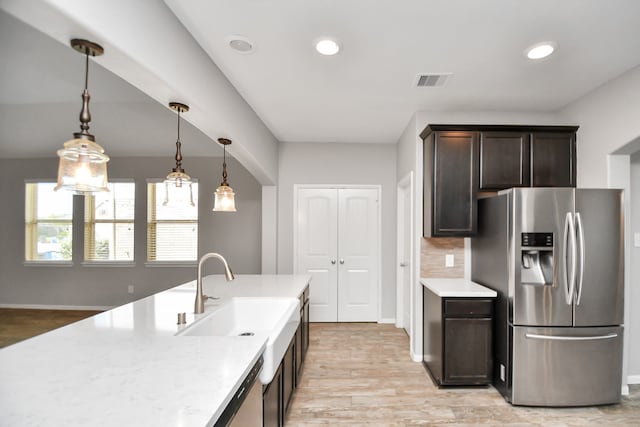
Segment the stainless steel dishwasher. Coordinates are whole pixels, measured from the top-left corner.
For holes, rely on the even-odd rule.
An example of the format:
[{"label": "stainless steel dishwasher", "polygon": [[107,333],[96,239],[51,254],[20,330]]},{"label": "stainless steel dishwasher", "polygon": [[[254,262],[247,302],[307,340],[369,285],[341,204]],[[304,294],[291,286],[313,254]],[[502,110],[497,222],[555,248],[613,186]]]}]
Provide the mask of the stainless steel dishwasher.
[{"label": "stainless steel dishwasher", "polygon": [[234,395],[232,399],[214,425],[216,427],[222,427],[226,426],[233,427],[262,427],[263,423],[263,412],[262,385],[258,379],[259,373],[263,365],[263,357],[262,354],[258,360]]}]

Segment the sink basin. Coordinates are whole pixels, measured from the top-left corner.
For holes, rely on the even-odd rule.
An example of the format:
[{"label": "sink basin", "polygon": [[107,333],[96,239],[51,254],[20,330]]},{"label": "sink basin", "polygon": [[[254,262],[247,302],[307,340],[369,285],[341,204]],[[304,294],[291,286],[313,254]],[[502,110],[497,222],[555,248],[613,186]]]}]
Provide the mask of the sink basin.
[{"label": "sink basin", "polygon": [[295,298],[268,298],[234,297],[225,302],[208,315],[198,320],[178,333],[182,336],[238,336],[240,340],[244,336],[264,336],[268,338],[263,356],[264,364],[259,379],[264,384],[270,383],[295,333],[300,322],[299,307],[299,300]]}]

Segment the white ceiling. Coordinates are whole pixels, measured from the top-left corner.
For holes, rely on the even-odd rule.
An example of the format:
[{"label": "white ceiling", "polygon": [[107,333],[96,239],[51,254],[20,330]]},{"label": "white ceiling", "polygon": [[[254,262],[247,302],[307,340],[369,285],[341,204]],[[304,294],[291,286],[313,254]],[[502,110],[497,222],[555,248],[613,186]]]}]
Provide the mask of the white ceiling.
[{"label": "white ceiling", "polygon": [[[362,142],[395,143],[415,111],[491,111],[554,112],[640,63],[640,0],[479,0],[331,0],[313,1],[285,0],[183,1],[164,1],[280,141],[295,142]],[[85,59],[74,51],[0,11],[0,157],[49,156],[77,130]],[[90,74],[92,130],[111,155],[174,155],[176,114],[93,62]],[[184,155],[219,155],[206,136],[186,123],[183,129]],[[555,40],[559,49],[549,58],[536,63],[529,60],[523,54],[525,47],[544,40]],[[414,84],[417,73],[453,72],[444,88],[415,88]],[[322,35],[337,38],[343,47],[339,55],[324,58],[313,50],[313,42]],[[255,53],[240,55],[226,45],[226,36],[241,34],[254,41]]]},{"label": "white ceiling", "polygon": [[[289,0],[241,0],[218,2],[207,0],[165,0],[176,15],[280,141],[297,142],[396,142],[412,114],[421,110],[448,111],[555,111],[611,79],[640,64],[640,0],[408,0],[333,0],[311,1]],[[549,39],[559,44],[556,53],[541,62],[530,61],[522,54],[528,46]],[[413,88],[417,73],[453,72],[444,88]],[[314,41],[322,36],[330,36],[340,41],[343,50],[335,57],[324,57],[314,51]],[[255,43],[255,52],[249,55],[238,54],[227,46],[225,36],[243,34]]]}]

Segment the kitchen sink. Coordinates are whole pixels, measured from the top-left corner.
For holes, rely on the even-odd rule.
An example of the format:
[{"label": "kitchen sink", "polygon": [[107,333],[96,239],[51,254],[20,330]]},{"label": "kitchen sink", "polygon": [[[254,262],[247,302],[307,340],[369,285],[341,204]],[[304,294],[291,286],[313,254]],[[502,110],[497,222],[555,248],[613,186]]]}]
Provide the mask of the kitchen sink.
[{"label": "kitchen sink", "polygon": [[299,304],[299,299],[295,298],[247,297],[234,297],[224,302],[211,313],[199,319],[181,331],[176,335],[185,336],[237,336],[241,339],[246,336],[264,336],[268,338],[263,356],[264,364],[259,379],[264,384],[270,383],[300,323]]}]

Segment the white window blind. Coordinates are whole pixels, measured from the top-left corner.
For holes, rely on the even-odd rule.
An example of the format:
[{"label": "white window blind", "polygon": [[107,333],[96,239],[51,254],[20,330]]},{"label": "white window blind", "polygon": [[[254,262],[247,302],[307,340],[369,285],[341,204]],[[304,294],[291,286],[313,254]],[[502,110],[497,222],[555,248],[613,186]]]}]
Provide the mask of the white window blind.
[{"label": "white window blind", "polygon": [[195,182],[191,184],[186,184],[179,188],[172,185],[167,186],[161,182],[150,182],[147,189],[148,193],[147,244],[147,255],[148,261],[196,261],[198,246],[198,184]]},{"label": "white window blind", "polygon": [[135,182],[117,182],[108,184],[109,192],[96,193],[85,197],[84,242],[84,255],[86,261],[134,261],[134,230],[135,208]]},{"label": "white window blind", "polygon": [[51,182],[34,182],[25,184],[25,261],[72,261],[72,228],[73,206],[73,193],[66,191],[54,191],[55,183]]}]

